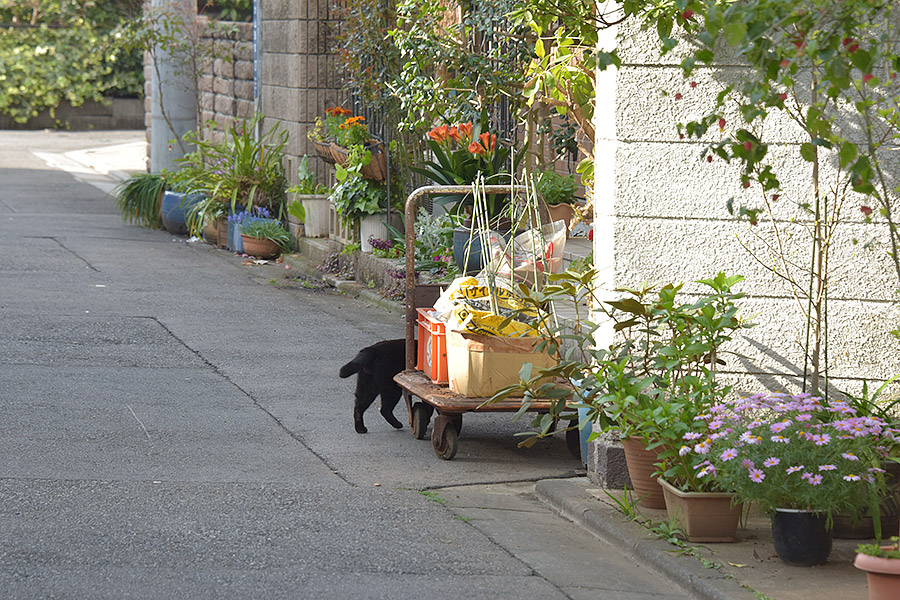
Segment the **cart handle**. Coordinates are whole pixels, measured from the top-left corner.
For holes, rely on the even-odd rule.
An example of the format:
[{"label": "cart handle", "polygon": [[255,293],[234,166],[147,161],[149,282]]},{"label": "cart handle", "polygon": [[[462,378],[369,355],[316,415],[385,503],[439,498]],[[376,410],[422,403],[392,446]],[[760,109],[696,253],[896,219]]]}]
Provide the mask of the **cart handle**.
[{"label": "cart handle", "polygon": [[[417,212],[419,199],[432,195],[443,194],[462,194],[473,193],[473,185],[430,185],[417,188],[408,196],[405,206],[405,274],[406,332],[406,370],[414,370],[417,356],[415,339],[416,327],[415,286],[415,272],[414,268],[415,260],[415,230],[414,225]],[[517,185],[486,185],[478,188],[486,194],[499,194],[522,193],[527,191],[525,186]]]}]

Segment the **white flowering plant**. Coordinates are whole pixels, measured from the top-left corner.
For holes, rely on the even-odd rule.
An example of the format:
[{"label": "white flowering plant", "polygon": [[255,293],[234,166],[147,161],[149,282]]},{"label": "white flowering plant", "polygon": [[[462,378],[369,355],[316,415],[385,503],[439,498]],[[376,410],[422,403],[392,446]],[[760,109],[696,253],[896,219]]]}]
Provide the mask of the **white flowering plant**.
[{"label": "white flowering plant", "polygon": [[807,394],[793,395],[770,393],[717,403],[707,413],[696,416],[693,428],[683,436],[683,442],[670,466],[694,481],[697,487],[708,486],[735,493],[741,501],[756,501],[763,509],[788,508],[810,510],[830,515],[835,512],[854,514],[868,508],[877,516],[879,502],[887,493],[883,466],[897,442],[900,432],[880,418],[856,415],[855,410],[845,402],[824,400]]}]

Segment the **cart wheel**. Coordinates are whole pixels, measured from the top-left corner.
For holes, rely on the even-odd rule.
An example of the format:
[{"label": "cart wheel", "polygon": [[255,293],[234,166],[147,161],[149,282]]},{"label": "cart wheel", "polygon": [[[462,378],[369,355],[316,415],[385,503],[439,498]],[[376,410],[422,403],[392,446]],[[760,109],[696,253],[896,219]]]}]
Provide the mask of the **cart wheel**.
[{"label": "cart wheel", "polygon": [[432,434],[432,444],[436,455],[440,458],[445,460],[449,460],[453,459],[457,452],[458,448],[458,434],[454,426],[445,426],[439,437],[437,436],[438,428],[434,428]]},{"label": "cart wheel", "polygon": [[456,430],[457,436],[461,435],[462,425],[462,415],[455,415],[450,418],[450,422]]},{"label": "cart wheel", "polygon": [[412,410],[412,418],[411,427],[414,437],[419,440],[425,439],[428,426],[430,419],[430,412],[424,404],[420,402],[413,405]]},{"label": "cart wheel", "polygon": [[586,457],[581,457],[581,452],[580,431],[576,428],[572,429],[568,429],[565,434],[567,448],[572,455],[579,460],[586,461]]}]

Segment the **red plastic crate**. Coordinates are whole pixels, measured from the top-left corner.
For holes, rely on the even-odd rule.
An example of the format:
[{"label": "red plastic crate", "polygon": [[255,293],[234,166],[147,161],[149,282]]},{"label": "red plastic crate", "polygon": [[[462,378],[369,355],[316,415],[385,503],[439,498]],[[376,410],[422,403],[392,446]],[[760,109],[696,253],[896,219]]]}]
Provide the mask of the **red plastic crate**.
[{"label": "red plastic crate", "polygon": [[447,360],[447,349],[445,324],[433,317],[435,310],[431,308],[417,308],[418,335],[417,364],[416,368],[430,377],[435,383],[444,384],[449,383]]}]

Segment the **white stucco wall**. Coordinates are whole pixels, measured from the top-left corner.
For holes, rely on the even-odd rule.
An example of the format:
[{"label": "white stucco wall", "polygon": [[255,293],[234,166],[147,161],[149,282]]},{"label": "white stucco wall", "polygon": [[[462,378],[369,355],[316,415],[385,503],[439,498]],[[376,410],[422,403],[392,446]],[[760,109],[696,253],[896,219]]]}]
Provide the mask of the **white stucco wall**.
[{"label": "white stucco wall", "polygon": [[[655,33],[640,31],[635,23],[625,23],[607,34],[606,44],[617,43],[624,63],[620,69],[597,73],[595,220],[595,260],[601,271],[601,287],[608,289],[643,282],[684,282],[687,293],[702,289],[694,280],[713,276],[717,271],[743,275],[747,280],[738,289],[749,294],[743,302],[744,314],[759,325],[743,333],[729,348],[743,356],[729,358],[727,367],[740,391],[797,390],[804,363],[805,318],[789,287],[741,246],[752,248],[764,264],[771,260],[756,235],[771,235],[771,222],[753,228],[729,215],[725,205],[731,196],[738,203],[759,205],[760,187],[742,189],[737,170],[717,159],[708,164],[700,155],[707,142],[678,138],[676,125],[709,112],[723,81],[740,77],[743,67],[728,64],[716,69],[700,69],[687,81],[678,65],[682,57],[677,55],[660,59]],[[833,276],[828,304],[828,363],[833,385],[840,389],[857,389],[863,380],[882,381],[900,372],[900,342],[887,332],[900,326],[897,276],[888,257],[852,241],[876,239],[886,248],[886,226],[864,223],[859,198],[847,198],[832,254]],[[811,200],[811,165],[800,158],[797,144],[804,141],[802,132],[784,117],[772,116],[764,132],[783,187],[779,204],[781,218],[801,217],[796,200]],[[810,263],[811,240],[800,226],[795,226],[796,260],[804,266]],[[726,128],[738,125],[739,116],[732,115]],[[822,180],[830,183],[826,168]]]}]

